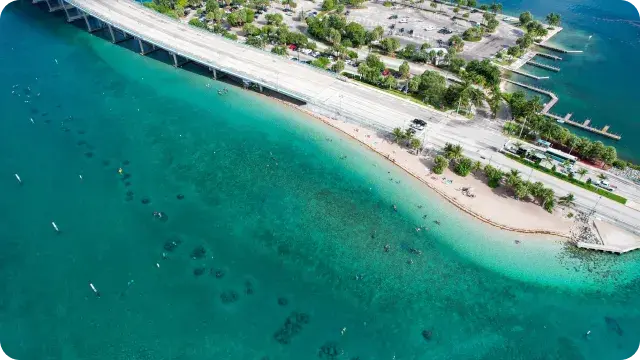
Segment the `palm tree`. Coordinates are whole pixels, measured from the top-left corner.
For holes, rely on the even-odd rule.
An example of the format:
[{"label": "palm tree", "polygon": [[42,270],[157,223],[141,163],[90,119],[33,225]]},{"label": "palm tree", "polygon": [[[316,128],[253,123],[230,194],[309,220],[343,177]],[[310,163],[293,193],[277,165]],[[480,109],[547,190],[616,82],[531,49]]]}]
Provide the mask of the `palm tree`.
[{"label": "palm tree", "polygon": [[544,184],[538,181],[532,184],[529,189],[532,196],[536,198],[542,198],[545,189]]},{"label": "palm tree", "polygon": [[392,134],[393,138],[394,136],[394,141],[397,143],[399,143],[399,141],[404,139],[405,137],[405,133],[399,128],[394,128]]},{"label": "palm tree", "polygon": [[476,161],[473,165],[471,171],[472,169],[472,172],[476,173],[480,170],[482,169],[482,163],[480,161]]},{"label": "palm tree", "polygon": [[459,144],[454,145],[450,143],[446,143],[444,149],[446,159],[447,158],[454,161],[461,158],[462,156],[463,149],[461,145]]},{"label": "palm tree", "polygon": [[584,168],[580,168],[577,172],[580,176],[581,181],[582,179],[588,172],[588,170]]},{"label": "palm tree", "polygon": [[[553,190],[549,188],[545,188],[542,193],[541,195],[542,201],[542,207],[548,210],[547,207],[548,207],[547,203],[553,203],[553,205],[555,205],[554,192]],[[553,208],[553,206],[550,207]]]},{"label": "palm tree", "polygon": [[572,193],[568,193],[566,196],[562,197],[559,198],[559,204],[569,207],[575,205],[575,197]]},{"label": "palm tree", "polygon": [[414,137],[413,136],[410,140],[409,144],[412,149],[415,150],[416,150],[416,155],[420,153],[417,151],[422,145],[420,140]]},{"label": "palm tree", "polygon": [[517,169],[512,169],[507,175],[506,180],[506,184],[511,187],[515,192],[515,188],[521,183],[520,173]]},{"label": "palm tree", "polygon": [[603,173],[599,173],[601,174],[598,174],[598,178],[600,178],[601,180],[605,180],[609,177]]}]

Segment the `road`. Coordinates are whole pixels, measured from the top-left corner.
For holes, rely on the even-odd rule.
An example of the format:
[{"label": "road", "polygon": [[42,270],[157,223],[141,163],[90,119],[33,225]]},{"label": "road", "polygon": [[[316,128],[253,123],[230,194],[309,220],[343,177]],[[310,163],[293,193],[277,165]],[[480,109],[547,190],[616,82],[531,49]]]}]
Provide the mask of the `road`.
[{"label": "road", "polygon": [[[489,159],[504,170],[517,169],[526,175],[530,169],[495,152],[508,140],[500,133],[498,124],[487,120],[465,121],[450,118],[439,112],[373,88],[342,80],[331,73],[228,40],[211,33],[187,26],[129,0],[67,0],[73,5],[98,18],[170,51],[180,54],[205,65],[258,82],[267,87],[304,100],[312,107],[328,114],[340,113],[342,117],[386,131],[399,127],[404,127],[412,118],[420,118],[429,121],[427,143],[440,148],[446,142],[460,143],[464,146],[466,155],[485,162]],[[632,226],[640,226],[640,212],[580,188],[542,173],[536,173],[531,176],[532,181],[541,181],[553,189],[559,197],[569,192],[575,194],[579,205],[585,208],[595,208],[601,218],[616,219]]]}]

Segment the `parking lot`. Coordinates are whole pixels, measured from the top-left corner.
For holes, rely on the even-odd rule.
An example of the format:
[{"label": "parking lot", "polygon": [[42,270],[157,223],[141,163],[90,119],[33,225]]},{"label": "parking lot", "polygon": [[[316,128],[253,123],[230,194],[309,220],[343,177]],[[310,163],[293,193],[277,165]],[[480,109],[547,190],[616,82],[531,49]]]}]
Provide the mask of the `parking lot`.
[{"label": "parking lot", "polygon": [[[461,19],[451,20],[454,14],[451,7],[440,5],[438,9],[447,13],[443,14],[410,7],[397,5],[391,8],[384,7],[381,3],[369,2],[366,8],[351,10],[348,19],[359,23],[369,30],[381,25],[385,30],[386,36],[392,36],[400,40],[402,45],[413,44],[419,46],[426,42],[435,47],[439,46],[438,41],[446,43],[453,34],[461,35],[467,29],[482,22],[482,13],[470,13],[469,21]],[[466,59],[482,59],[492,56],[500,50],[514,45],[517,38],[523,34],[521,30],[511,25],[501,22],[495,33],[488,35],[479,42],[465,42],[465,46],[461,56]],[[437,32],[445,27],[452,32],[447,34]],[[429,3],[424,2],[423,6],[428,7]]]}]

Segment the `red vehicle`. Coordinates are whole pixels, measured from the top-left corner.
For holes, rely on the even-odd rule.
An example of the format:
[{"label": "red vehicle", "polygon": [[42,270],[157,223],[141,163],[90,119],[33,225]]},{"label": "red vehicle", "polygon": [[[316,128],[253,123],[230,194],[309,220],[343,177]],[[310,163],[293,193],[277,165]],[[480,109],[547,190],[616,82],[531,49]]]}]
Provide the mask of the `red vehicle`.
[{"label": "red vehicle", "polygon": [[388,76],[390,73],[389,69],[385,69],[382,71],[382,75],[384,76]]},{"label": "red vehicle", "polygon": [[293,51],[294,51],[298,48],[297,47],[295,44],[291,44],[290,46],[289,44],[289,49]]}]

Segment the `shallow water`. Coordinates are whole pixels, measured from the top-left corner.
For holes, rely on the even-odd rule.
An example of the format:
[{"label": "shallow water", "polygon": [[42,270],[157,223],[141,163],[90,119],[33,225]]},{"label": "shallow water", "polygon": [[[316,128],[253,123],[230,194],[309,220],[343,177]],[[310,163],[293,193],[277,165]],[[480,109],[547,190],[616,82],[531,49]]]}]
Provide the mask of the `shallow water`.
[{"label": "shallow water", "polygon": [[[321,123],[257,95],[230,86],[227,96],[216,95],[224,85],[101,40],[23,1],[6,10],[0,22],[0,155],[2,201],[0,205],[0,343],[9,356],[19,359],[293,359],[332,358],[318,351],[326,344],[337,351],[336,359],[562,359],[620,359],[630,356],[640,339],[639,256],[576,255],[555,239],[502,232],[469,218],[389,163]],[[102,294],[98,299],[88,285],[92,282]],[[422,330],[432,330],[430,341],[423,338]],[[153,218],[153,211],[165,212],[164,219]],[[50,221],[55,221],[62,232],[54,233]],[[19,173],[24,183],[19,185],[12,174]],[[422,255],[411,254],[409,248],[421,249]]]}]

